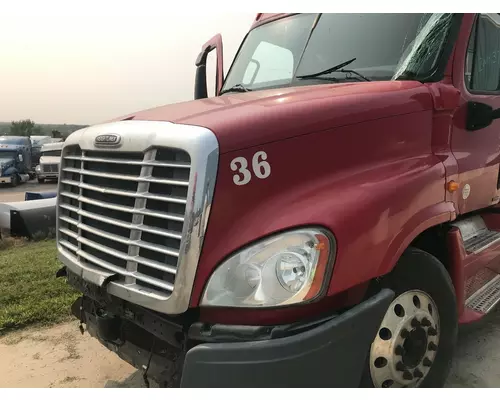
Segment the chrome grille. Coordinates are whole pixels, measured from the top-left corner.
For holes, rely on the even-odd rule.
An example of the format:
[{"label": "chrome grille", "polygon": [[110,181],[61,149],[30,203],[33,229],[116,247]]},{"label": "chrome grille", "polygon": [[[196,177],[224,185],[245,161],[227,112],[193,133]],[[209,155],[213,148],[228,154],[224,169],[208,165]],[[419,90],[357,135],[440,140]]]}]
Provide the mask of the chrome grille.
[{"label": "chrome grille", "polygon": [[191,167],[190,155],[183,150],[161,147],[151,148],[144,152],[129,152],[106,150],[82,150],[77,144],[64,149],[62,160],[59,193],[59,243],[81,263],[104,272],[118,274],[117,282],[128,285],[134,285],[140,290],[167,297],[173,292],[178,269],[182,242]]},{"label": "chrome grille", "polygon": [[58,164],[42,164],[41,166],[42,172],[51,173],[57,173],[58,171]]}]

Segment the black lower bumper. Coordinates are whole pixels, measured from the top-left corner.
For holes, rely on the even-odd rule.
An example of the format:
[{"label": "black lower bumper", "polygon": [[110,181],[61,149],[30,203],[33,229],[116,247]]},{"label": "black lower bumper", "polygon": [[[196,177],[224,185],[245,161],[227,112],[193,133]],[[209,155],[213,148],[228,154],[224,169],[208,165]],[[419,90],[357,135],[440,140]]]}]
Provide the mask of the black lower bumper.
[{"label": "black lower bumper", "polygon": [[[163,386],[202,387],[355,387],[359,386],[371,343],[376,334],[382,319],[395,294],[386,289],[344,313],[317,324],[289,333],[279,327],[250,327],[245,331],[244,327],[234,327],[237,335],[231,335],[232,326],[220,327],[209,334],[205,343],[199,330],[179,326],[176,333],[174,325],[168,326],[160,320],[150,320],[147,326],[140,326],[122,317],[102,317],[79,306],[73,307],[73,313],[86,322],[89,333],[127,362],[142,370],[147,370],[147,375]],[[286,337],[268,338],[278,336],[269,332],[279,332]],[[177,347],[169,337],[179,338]],[[185,341],[177,336],[185,334]],[[248,340],[252,335],[258,339]],[[217,331],[225,333],[217,336]],[[143,324],[146,317],[140,318]]]},{"label": "black lower bumper", "polygon": [[255,342],[231,343],[209,343],[196,346],[187,352],[183,370],[181,385],[188,387],[355,387],[359,385],[369,348],[384,315],[395,294],[389,290],[385,290],[345,313],[312,329],[289,337]]}]

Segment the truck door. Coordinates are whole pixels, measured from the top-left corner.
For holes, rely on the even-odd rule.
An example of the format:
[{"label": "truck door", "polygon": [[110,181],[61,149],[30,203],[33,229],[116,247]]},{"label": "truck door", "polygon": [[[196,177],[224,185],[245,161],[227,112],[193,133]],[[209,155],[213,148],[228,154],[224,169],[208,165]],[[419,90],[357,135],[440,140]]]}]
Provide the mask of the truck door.
[{"label": "truck door", "polygon": [[461,92],[460,105],[454,117],[451,141],[451,149],[457,161],[460,187],[457,202],[461,214],[489,206],[498,202],[499,188],[500,134],[500,119],[494,120],[492,124],[485,128],[473,131],[466,130],[467,102],[471,101],[484,103],[489,105],[495,109],[500,108],[500,14],[469,14],[464,17],[461,31],[454,56],[453,75],[454,84]]}]

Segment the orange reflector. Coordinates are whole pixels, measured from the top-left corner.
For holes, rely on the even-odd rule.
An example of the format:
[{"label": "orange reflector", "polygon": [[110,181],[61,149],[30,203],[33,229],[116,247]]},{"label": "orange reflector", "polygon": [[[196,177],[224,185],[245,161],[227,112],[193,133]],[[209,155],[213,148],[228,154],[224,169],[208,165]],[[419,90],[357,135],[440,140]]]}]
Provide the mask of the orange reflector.
[{"label": "orange reflector", "polygon": [[448,184],[448,191],[450,192],[454,192],[459,189],[460,186],[459,183],[458,183],[454,181],[450,181]]},{"label": "orange reflector", "polygon": [[318,250],[323,250],[327,247],[326,246],[324,242],[319,242],[321,243],[316,244],[315,248]]}]

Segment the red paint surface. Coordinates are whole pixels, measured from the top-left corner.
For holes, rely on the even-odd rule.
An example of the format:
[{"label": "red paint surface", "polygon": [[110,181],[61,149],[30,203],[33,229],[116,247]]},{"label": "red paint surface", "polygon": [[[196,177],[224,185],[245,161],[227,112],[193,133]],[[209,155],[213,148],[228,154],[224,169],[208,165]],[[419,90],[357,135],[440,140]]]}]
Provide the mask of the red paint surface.
[{"label": "red paint surface", "polygon": [[463,19],[461,32],[456,45],[455,60],[453,67],[453,84],[461,93],[458,107],[453,119],[451,148],[456,159],[459,173],[458,178],[462,186],[469,183],[471,190],[470,196],[465,200],[460,196],[458,200],[460,212],[465,213],[486,207],[495,203],[494,199],[497,193],[498,167],[500,160],[500,120],[494,121],[490,126],[480,130],[470,132],[465,129],[466,115],[466,101],[476,101],[488,104],[495,108],[500,108],[500,95],[484,95],[470,93],[466,87],[464,76],[465,70],[465,59],[475,14],[466,14]]},{"label": "red paint surface", "polygon": [[459,320],[459,324],[467,324],[479,321],[480,320],[485,316],[485,314],[477,312],[469,308],[465,308],[464,313],[460,316]]},{"label": "red paint surface", "polygon": [[452,228],[448,233],[447,241],[449,261],[450,262],[449,269],[450,275],[455,288],[455,291],[458,315],[460,316],[464,313],[465,303],[465,282],[463,261],[466,256],[466,254],[460,232],[458,228]]}]

